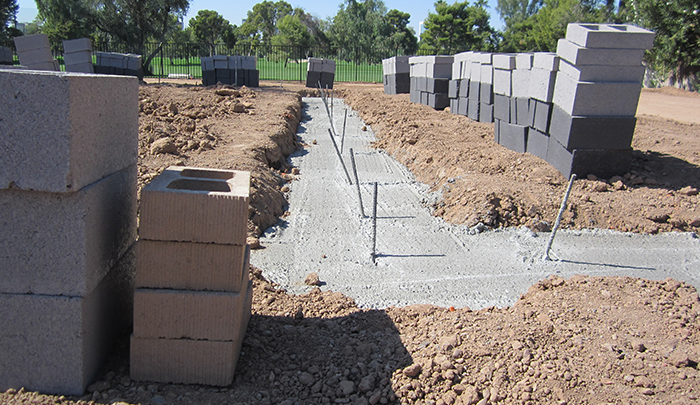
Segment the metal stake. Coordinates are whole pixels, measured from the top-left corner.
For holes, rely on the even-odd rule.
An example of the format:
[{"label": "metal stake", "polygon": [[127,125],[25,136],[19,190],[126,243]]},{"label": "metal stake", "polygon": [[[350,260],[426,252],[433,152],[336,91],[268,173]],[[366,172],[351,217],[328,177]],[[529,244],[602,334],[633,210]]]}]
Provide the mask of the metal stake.
[{"label": "metal stake", "polygon": [[376,264],[376,231],[377,209],[378,182],[374,182],[374,186],[373,209],[373,213],[372,217],[373,221],[373,226],[372,247],[372,252],[371,254],[373,263]]},{"label": "metal stake", "polygon": [[558,230],[563,213],[566,208],[568,199],[572,188],[573,183],[576,178],[576,174],[572,174],[565,194],[563,199],[557,216],[555,222],[554,226],[551,232],[549,240],[545,251],[544,260],[552,260],[549,255],[550,250],[557,231]]},{"label": "metal stake", "polygon": [[359,179],[357,172],[356,165],[354,157],[354,153],[352,148],[350,148],[350,152],[351,164],[354,175],[356,186],[361,215],[362,218],[366,217],[365,216],[364,212],[360,186]]},{"label": "metal stake", "polygon": [[335,149],[335,150],[340,161],[347,178],[348,182],[352,185],[352,182],[349,175],[337,145],[332,132],[330,128],[328,131]]},{"label": "metal stake", "polygon": [[340,150],[342,155],[344,146],[344,141],[346,126],[347,113],[347,109],[345,109],[345,114],[344,118],[342,134],[341,141],[341,148]]}]

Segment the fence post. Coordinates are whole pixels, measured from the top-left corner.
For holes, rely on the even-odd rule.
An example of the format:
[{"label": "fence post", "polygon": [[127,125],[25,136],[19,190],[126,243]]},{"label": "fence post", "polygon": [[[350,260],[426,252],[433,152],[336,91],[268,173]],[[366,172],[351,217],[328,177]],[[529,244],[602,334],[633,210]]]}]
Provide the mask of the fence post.
[{"label": "fence post", "polygon": [[356,63],[355,74],[355,82],[359,81],[358,80],[359,61],[359,49],[356,45],[356,50],[355,54],[356,58],[355,63]]}]

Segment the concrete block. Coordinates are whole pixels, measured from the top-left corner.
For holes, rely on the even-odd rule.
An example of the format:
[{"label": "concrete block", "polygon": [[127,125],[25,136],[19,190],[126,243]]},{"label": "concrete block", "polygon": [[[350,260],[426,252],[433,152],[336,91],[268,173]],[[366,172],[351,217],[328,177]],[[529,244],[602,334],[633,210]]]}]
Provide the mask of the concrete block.
[{"label": "concrete block", "polygon": [[525,97],[520,98],[516,98],[516,124],[523,126],[530,126],[533,124],[530,120],[530,99]]},{"label": "concrete block", "polygon": [[425,66],[426,72],[425,76],[431,78],[451,79],[452,71],[452,66],[451,62],[449,63],[442,63],[426,64]]},{"label": "concrete block", "polygon": [[516,69],[523,70],[528,70],[532,68],[533,58],[533,53],[520,53],[516,54]]},{"label": "concrete block", "polygon": [[457,114],[464,116],[468,116],[469,103],[469,99],[464,97],[460,97],[459,100],[458,110]]},{"label": "concrete block", "polygon": [[537,100],[531,100],[531,109],[534,113],[532,122],[531,126],[540,131],[548,135],[550,131],[550,124],[553,106],[552,103],[547,103]]},{"label": "concrete block", "polygon": [[68,53],[64,54],[64,62],[65,66],[88,63],[92,65],[92,55],[90,51],[79,51],[77,52]]},{"label": "concrete block", "polygon": [[0,190],[0,221],[4,231],[0,235],[0,292],[4,293],[85,296],[97,286],[104,276],[136,239],[137,191],[136,187],[137,175],[136,164],[107,177],[74,193],[42,193],[20,190]]},{"label": "concrete block", "polygon": [[451,77],[454,81],[455,80],[461,79],[462,65],[462,61],[455,60],[452,65],[452,70]]},{"label": "concrete block", "polygon": [[202,71],[213,71],[214,69],[214,62],[212,57],[201,57],[201,65]]},{"label": "concrete block", "polygon": [[616,175],[622,175],[628,172],[631,165],[632,149],[576,149],[569,151],[550,135],[546,160],[568,179],[574,173],[580,178],[584,178],[589,174],[593,174],[601,178],[609,178]]},{"label": "concrete block", "polygon": [[251,285],[247,285],[245,290],[238,293],[157,289],[136,289],[134,295],[134,313],[133,336],[139,338],[156,338],[231,341],[236,339],[244,320],[244,310],[246,302],[246,296],[250,294]]},{"label": "concrete block", "polygon": [[542,69],[550,71],[558,71],[559,67],[560,59],[555,53],[549,52],[535,52],[533,59],[533,68]]},{"label": "concrete block", "polygon": [[335,61],[329,60],[324,60],[324,61],[322,65],[322,72],[325,73],[330,73],[334,74],[335,72],[336,66]]},{"label": "concrete block", "polygon": [[523,153],[526,151],[526,147],[528,131],[528,127],[520,125],[508,123],[501,121],[499,125],[499,144],[511,150],[519,153]]},{"label": "concrete block", "polygon": [[449,81],[448,92],[448,97],[454,99],[458,98],[459,92],[459,86],[460,80],[451,80]]},{"label": "concrete block", "polygon": [[453,114],[458,114],[459,106],[459,99],[457,98],[450,98],[450,112]]},{"label": "concrete block", "polygon": [[82,38],[78,39],[68,40],[63,41],[63,50],[64,56],[68,53],[74,53],[84,51],[92,52],[92,47],[91,40],[87,38]]},{"label": "concrete block", "polygon": [[585,48],[574,43],[566,39],[559,39],[557,47],[557,54],[560,58],[578,66],[589,65],[629,66],[640,66],[645,50],[643,49],[613,49],[591,48]]},{"label": "concrete block", "polygon": [[544,133],[537,130],[533,128],[528,129],[528,134],[526,148],[526,152],[539,157],[546,160],[549,141],[549,137]]},{"label": "concrete block", "polygon": [[308,63],[311,64],[311,63],[322,64],[323,60],[322,58],[308,58]]},{"label": "concrete block", "polygon": [[321,76],[321,72],[313,71],[308,71],[307,74],[306,87],[309,88],[318,88]]},{"label": "concrete block", "polygon": [[551,102],[553,98],[555,83],[557,72],[553,71],[536,68],[533,68],[530,72],[530,77],[528,94],[531,98],[546,102]]},{"label": "concrete block", "polygon": [[494,112],[493,114],[495,119],[498,119],[506,122],[510,122],[511,118],[510,117],[511,104],[510,97],[498,94],[494,94]]},{"label": "concrete block", "polygon": [[138,81],[132,78],[89,75],[61,72],[1,71],[0,76],[0,88],[4,89],[0,94],[0,161],[4,162],[0,169],[0,187],[53,192],[65,192],[76,191],[108,175],[136,163],[138,156]]},{"label": "concrete block", "polygon": [[481,65],[480,70],[481,70],[480,77],[480,81],[483,83],[492,85],[493,83],[493,66],[491,65]]},{"label": "concrete block", "polygon": [[459,78],[461,79],[465,79],[469,80],[471,76],[471,60],[466,60],[462,62],[461,66],[461,70]]},{"label": "concrete block", "polygon": [[482,64],[492,64],[493,56],[493,54],[489,52],[474,52],[472,55],[473,60],[475,60]]},{"label": "concrete block", "polygon": [[511,97],[508,99],[510,103],[510,121],[507,122],[509,123],[513,123],[513,124],[517,123],[517,113],[518,107],[517,98],[513,97]]},{"label": "concrete block", "polygon": [[470,79],[462,79],[460,80],[459,93],[459,97],[467,98],[469,93],[470,81]]},{"label": "concrete block", "polygon": [[216,385],[228,385],[232,383],[237,362],[251,313],[252,301],[252,286],[250,284],[241,316],[242,321],[238,328],[236,338],[229,341],[199,340],[185,339],[163,339],[131,337],[130,356],[130,374],[132,379],[138,381],[152,381],[176,383]]},{"label": "concrete block", "polygon": [[428,98],[427,105],[437,110],[442,110],[449,106],[449,98],[446,93],[426,93]]},{"label": "concrete block", "polygon": [[215,85],[216,83],[216,77],[215,72],[212,68],[212,70],[203,70],[202,73],[202,77],[203,85],[206,86]]},{"label": "concrete block", "polygon": [[471,82],[481,82],[481,66],[480,62],[476,61],[472,61],[471,63],[470,72],[470,78]]},{"label": "concrete block", "polygon": [[448,93],[449,89],[449,79],[443,79],[427,78],[427,82],[426,91],[430,93]]},{"label": "concrete block", "polygon": [[654,32],[628,24],[602,24],[570,23],[567,27],[566,38],[576,44],[588,48],[604,48],[627,49],[648,49],[652,48],[655,36]]},{"label": "concrete block", "polygon": [[36,65],[42,63],[53,63],[53,57],[49,48],[40,48],[18,52],[19,61],[21,65],[25,66],[29,66]]},{"label": "concrete block", "polygon": [[27,70],[42,71],[56,71],[56,67],[53,61],[46,61],[48,62],[43,62],[27,65],[25,65],[25,66]]},{"label": "concrete block", "polygon": [[426,77],[418,77],[417,80],[417,89],[422,92],[427,92],[428,88],[428,78]]},{"label": "concrete block", "polygon": [[125,69],[134,70],[138,70],[142,68],[142,59],[141,55],[132,55],[127,59],[126,60],[126,64]]},{"label": "concrete block", "polygon": [[95,74],[101,74],[99,75],[106,74],[111,74],[112,72],[110,67],[97,64],[95,65],[94,66],[94,70]]},{"label": "concrete block", "polygon": [[216,56],[214,59],[214,69],[229,69],[228,62],[228,60],[226,59],[220,60],[222,59],[216,59]]},{"label": "concrete block", "polygon": [[560,72],[572,78],[577,81],[602,82],[633,82],[642,83],[644,78],[646,68],[642,65],[636,66],[617,66],[595,65],[575,66],[563,60],[560,65]]},{"label": "concrete block", "polygon": [[395,90],[396,94],[406,94],[410,92],[410,82],[411,84],[409,73],[397,73],[394,80],[396,89]]},{"label": "concrete block", "polygon": [[530,97],[530,91],[531,69],[516,69],[512,71],[512,97],[519,97],[526,98]]},{"label": "concrete block", "polygon": [[516,54],[508,54],[504,53],[502,54],[493,54],[493,65],[494,69],[509,70],[514,70],[516,67]]},{"label": "concrete block", "polygon": [[421,63],[414,66],[414,73],[411,74],[414,75],[418,77],[428,77],[428,68],[426,63]]},{"label": "concrete block", "polygon": [[492,84],[484,83],[482,82],[480,86],[480,94],[479,98],[480,102],[488,104],[493,104],[494,96],[493,90],[493,86]]},{"label": "concrete block", "polygon": [[334,83],[335,74],[333,73],[325,72],[321,72],[321,84],[322,88],[327,89],[333,89]]},{"label": "concrete block", "polygon": [[0,306],[2,312],[0,326],[0,391],[24,387],[28,390],[57,395],[82,395],[87,385],[92,382],[100,370],[116,339],[131,323],[133,291],[133,275],[134,263],[132,250],[129,250],[101,282],[86,297],[24,294],[0,294]]},{"label": "concrete block", "polygon": [[246,261],[248,253],[249,246],[193,243],[185,242],[172,242],[140,240],[137,245],[137,270],[135,284],[136,288],[149,288],[206,291],[229,292],[239,292],[247,284],[248,276],[248,265]]},{"label": "concrete block", "polygon": [[19,54],[23,52],[28,51],[39,49],[43,49],[50,50],[50,46],[48,36],[45,34],[33,34],[35,35],[30,35],[14,37],[14,42],[17,53]]},{"label": "concrete block", "polygon": [[568,150],[579,149],[626,149],[631,147],[637,117],[593,117],[571,116],[557,106],[554,106],[552,114],[550,133],[558,142]]},{"label": "concrete block", "polygon": [[238,69],[242,68],[242,57],[238,55],[230,55],[227,57],[228,69]]},{"label": "concrete block", "polygon": [[468,98],[472,100],[479,101],[480,97],[481,82],[473,80],[470,80],[470,87],[469,91]]},{"label": "concrete block", "polygon": [[488,123],[492,123],[494,118],[493,116],[494,106],[491,104],[480,102],[479,105],[479,121],[482,122]]},{"label": "concrete block", "polygon": [[467,116],[471,119],[475,121],[479,121],[480,111],[480,102],[476,99],[469,98],[468,105],[468,112]]},{"label": "concrete block", "polygon": [[245,245],[246,241],[249,198],[250,172],[170,166],[142,189],[140,211],[140,239]]},{"label": "concrete block", "polygon": [[493,89],[495,94],[499,94],[504,95],[510,97],[512,94],[512,70],[494,69],[494,74],[493,81],[494,87]]},{"label": "concrete block", "polygon": [[564,74],[559,74],[556,81],[553,99],[554,104],[558,105],[570,115],[579,116],[634,116],[636,111],[642,87],[642,83],[626,82],[579,82]]}]

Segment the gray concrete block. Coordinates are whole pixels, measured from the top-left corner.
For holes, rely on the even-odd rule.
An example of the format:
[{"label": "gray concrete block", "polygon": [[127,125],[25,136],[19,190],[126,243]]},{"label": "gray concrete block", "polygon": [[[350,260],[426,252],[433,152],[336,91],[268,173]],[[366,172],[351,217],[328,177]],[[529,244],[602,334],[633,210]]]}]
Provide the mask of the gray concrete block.
[{"label": "gray concrete block", "polygon": [[0,190],[0,218],[4,231],[0,236],[0,293],[84,296],[94,289],[115,262],[136,239],[136,218],[137,212],[136,165],[127,168],[74,193],[42,193],[20,190]]},{"label": "gray concrete block", "polygon": [[567,27],[566,39],[584,47],[591,48],[639,49],[648,49],[652,48],[655,36],[654,32],[628,24],[600,24],[578,23],[570,23]]},{"label": "gray concrete block", "polygon": [[68,53],[74,53],[84,51],[92,52],[91,40],[87,38],[81,38],[79,39],[67,40],[63,41],[63,48],[64,56]]},{"label": "gray concrete block", "polygon": [[533,59],[533,68],[542,69],[552,71],[558,71],[559,67],[560,58],[555,53],[551,52],[535,52]]},{"label": "gray concrete block", "polygon": [[628,172],[631,165],[632,153],[632,149],[576,149],[569,151],[550,135],[546,160],[568,179],[574,173],[580,178],[584,178],[591,173],[601,178],[609,178],[616,175],[622,175]]},{"label": "gray concrete block", "polygon": [[428,105],[429,101],[429,93],[425,92],[426,91],[421,91],[420,96],[420,104],[427,105]]},{"label": "gray concrete block", "polygon": [[457,98],[450,98],[450,112],[453,114],[458,114],[459,108],[459,99]]},{"label": "gray concrete block", "polygon": [[530,99],[525,97],[520,98],[516,98],[516,124],[523,126],[530,126],[533,124],[530,120]]},{"label": "gray concrete block", "polygon": [[510,120],[507,122],[515,124],[517,121],[517,113],[518,107],[517,102],[517,98],[513,97],[509,97],[508,99],[510,103]]},{"label": "gray concrete block", "polygon": [[335,61],[326,59],[324,59],[322,66],[322,70],[320,70],[324,73],[335,73],[336,66]]},{"label": "gray concrete block", "polygon": [[473,80],[470,80],[470,85],[468,97],[471,100],[479,101],[481,94],[480,96],[481,83],[477,81]]},{"label": "gray concrete block", "polygon": [[484,83],[482,82],[480,86],[480,94],[479,98],[480,102],[488,104],[493,104],[494,100],[493,86],[492,84]]},{"label": "gray concrete block", "polygon": [[472,56],[474,61],[475,60],[476,60],[483,65],[484,64],[492,64],[493,56],[493,54],[489,52],[474,52]]},{"label": "gray concrete block", "polygon": [[550,102],[552,101],[557,73],[556,71],[545,70],[537,68],[533,68],[530,72],[530,76],[529,89],[528,93],[531,98],[546,102]]},{"label": "gray concrete block", "polygon": [[409,100],[413,103],[420,103],[421,99],[421,93],[419,90],[412,88],[409,94]]},{"label": "gray concrete block", "polygon": [[534,114],[531,126],[540,131],[546,134],[549,134],[551,117],[553,107],[552,103],[547,103],[537,100],[531,100],[531,110]]},{"label": "gray concrete block", "polygon": [[495,119],[498,119],[506,122],[510,122],[511,112],[511,104],[510,97],[498,94],[494,95],[494,112],[493,114]]},{"label": "gray concrete block", "polygon": [[65,65],[65,67],[66,71],[71,72],[84,73],[88,73],[90,74],[94,73],[94,65],[90,62],[86,62],[84,63],[72,64],[68,65],[70,64]]},{"label": "gray concrete block", "polygon": [[560,58],[578,66],[589,65],[633,66],[638,66],[641,64],[645,49],[616,49],[584,48],[566,39],[559,39],[557,47],[557,54]]},{"label": "gray concrete block", "polygon": [[575,66],[565,61],[561,61],[560,68],[560,72],[572,78],[577,81],[600,82],[636,82],[641,83],[644,78],[646,68],[642,65],[634,66],[617,66],[595,65]]},{"label": "gray concrete block", "polygon": [[18,54],[27,51],[38,49],[45,49],[50,50],[50,46],[48,36],[45,34],[36,34],[32,35],[13,37],[16,50]]},{"label": "gray concrete block", "polygon": [[512,70],[516,68],[516,54],[507,54],[493,54],[493,66],[495,69],[508,70]]},{"label": "gray concrete block", "polygon": [[321,76],[321,72],[313,71],[308,71],[307,73],[306,86],[308,88],[318,88]]},{"label": "gray concrete block", "polygon": [[216,59],[216,56],[214,59],[214,69],[229,69],[228,62],[228,60],[226,59]]},{"label": "gray concrete block", "polygon": [[494,118],[494,141],[497,143],[499,143],[500,134],[500,130],[501,120]]},{"label": "gray concrete block", "polygon": [[634,133],[636,122],[636,117],[591,117],[571,116],[557,106],[554,106],[552,114],[550,133],[558,142],[568,150],[579,149],[625,149],[630,148]]},{"label": "gray concrete block", "polygon": [[459,86],[460,80],[450,80],[449,82],[448,93],[448,97],[455,99],[458,97],[459,93]]},{"label": "gray concrete block", "polygon": [[477,61],[473,61],[471,62],[470,71],[470,78],[471,82],[472,82],[476,81],[481,82],[481,63]]},{"label": "gray concrete block", "polygon": [[469,99],[465,97],[460,97],[459,100],[458,110],[458,114],[464,116],[468,116],[469,106]]},{"label": "gray concrete block", "polygon": [[519,53],[517,54],[516,55],[516,65],[515,69],[524,70],[528,70],[532,68],[533,58],[533,53]]},{"label": "gray concrete block", "polygon": [[437,110],[442,110],[449,106],[449,98],[446,93],[428,93],[428,100],[427,105]]},{"label": "gray concrete block", "polygon": [[467,98],[469,93],[470,81],[470,79],[462,79],[460,80],[459,93],[459,97],[462,97]]},{"label": "gray concrete block", "polygon": [[1,71],[0,76],[0,144],[0,189],[9,188],[54,192],[69,192],[76,191],[108,175],[137,163],[138,155],[138,80],[132,77],[119,77],[57,72]]},{"label": "gray concrete block", "polygon": [[481,70],[480,77],[480,81],[483,83],[491,85],[493,84],[493,66],[491,65],[481,65],[480,70]]},{"label": "gray concrete block", "polygon": [[92,64],[92,55],[90,51],[80,51],[74,52],[64,54],[64,63],[66,66],[79,64],[88,63]]},{"label": "gray concrete block", "polygon": [[479,121],[482,122],[488,123],[492,123],[494,118],[493,116],[494,106],[491,104],[480,102],[479,105]]},{"label": "gray concrete block", "polygon": [[57,71],[55,65],[53,61],[49,61],[45,62],[42,62],[29,65],[25,65],[25,66],[27,70],[42,71]]},{"label": "gray concrete block", "polygon": [[40,48],[18,52],[19,61],[21,65],[26,66],[31,66],[36,65],[42,63],[53,63],[53,57],[51,53],[49,48]]},{"label": "gray concrete block", "polygon": [[526,148],[526,152],[539,157],[546,160],[549,141],[549,137],[544,133],[537,130],[533,128],[529,128],[528,132]]},{"label": "gray concrete block", "polygon": [[494,69],[494,94],[501,94],[510,97],[512,94],[512,70]]},{"label": "gray concrete block", "polygon": [[100,370],[116,339],[131,323],[133,308],[133,291],[134,259],[133,249],[130,249],[115,265],[105,278],[86,297],[0,293],[0,306],[2,312],[0,326],[0,391],[24,387],[28,390],[57,395],[82,395],[87,385],[92,382]]},{"label": "gray concrete block", "polygon": [[530,97],[530,91],[531,69],[516,69],[512,71],[512,97],[519,97],[526,98]]},{"label": "gray concrete block", "polygon": [[406,94],[410,92],[411,86],[410,75],[406,72],[402,73],[397,73],[394,80],[396,88],[395,90],[396,94]]},{"label": "gray concrete block", "polygon": [[467,116],[471,119],[475,121],[479,121],[480,111],[480,103],[477,99],[473,99],[469,98],[468,105],[468,109]]},{"label": "gray concrete block", "polygon": [[642,83],[626,82],[579,82],[564,74],[558,74],[552,101],[569,114],[575,116],[634,116],[636,111],[642,87]]},{"label": "gray concrete block", "polygon": [[141,55],[130,55],[130,56],[126,61],[125,69],[134,70],[138,70],[142,68],[142,59]]},{"label": "gray concrete block", "polygon": [[447,94],[449,90],[449,79],[443,79],[427,78],[427,82],[426,91],[430,93],[443,93]]},{"label": "gray concrete block", "polygon": [[451,79],[452,71],[452,62],[448,63],[435,63],[433,64],[429,63],[425,65],[426,72],[425,76],[430,78],[443,79]]},{"label": "gray concrete block", "polygon": [[524,153],[526,149],[527,136],[529,127],[520,125],[508,123],[501,121],[499,125],[499,144],[513,151],[520,153]]}]

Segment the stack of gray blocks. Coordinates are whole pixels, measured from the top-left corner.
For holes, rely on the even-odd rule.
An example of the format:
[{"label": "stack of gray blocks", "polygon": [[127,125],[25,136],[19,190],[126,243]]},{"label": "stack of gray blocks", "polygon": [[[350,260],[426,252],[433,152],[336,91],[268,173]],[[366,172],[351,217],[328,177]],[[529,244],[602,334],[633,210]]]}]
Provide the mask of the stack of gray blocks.
[{"label": "stack of gray blocks", "polygon": [[336,65],[335,61],[329,59],[315,58],[308,58],[306,87],[311,88],[318,88],[319,84],[324,89],[332,89],[333,87],[335,75]]},{"label": "stack of gray blocks", "polygon": [[389,95],[404,94],[410,93],[410,73],[409,56],[396,56],[383,60],[383,74],[384,92]]},{"label": "stack of gray blocks", "polygon": [[449,106],[449,82],[452,76],[452,67],[454,56],[413,56],[409,57],[410,85],[410,98],[412,102],[423,104],[431,107],[437,110],[442,110]]},{"label": "stack of gray blocks", "polygon": [[59,71],[58,61],[53,58],[50,47],[47,34],[36,34],[34,35],[15,37],[14,41],[20,64],[30,70],[38,70]]},{"label": "stack of gray blocks", "polygon": [[71,72],[94,73],[92,54],[92,48],[90,39],[86,38],[64,41],[63,42],[65,71]]},{"label": "stack of gray blocks", "polygon": [[130,326],[133,308],[134,245],[136,238],[138,137],[138,82],[135,78],[62,72],[42,72],[27,70],[0,70],[0,162],[0,222],[3,230],[0,237],[0,392],[13,388],[62,395],[82,395],[86,387],[96,376],[119,334]]},{"label": "stack of gray blocks", "polygon": [[452,79],[449,84],[450,111],[455,114],[464,115],[475,121],[486,122],[493,122],[493,78],[492,53],[474,52],[469,51],[455,55],[455,61],[453,65]]},{"label": "stack of gray blocks", "polygon": [[4,47],[0,46],[0,65],[12,65],[14,64],[13,55],[12,49],[8,47]]},{"label": "stack of gray blocks", "polygon": [[127,54],[108,52],[96,52],[96,63],[94,67],[94,72],[100,74],[120,75],[133,76],[143,79],[142,56],[135,54]]},{"label": "stack of gray blocks", "polygon": [[259,72],[257,68],[257,56],[225,55],[214,55],[214,56],[201,58],[202,74],[202,81],[205,86],[215,85],[218,83],[237,86],[259,87]]}]

